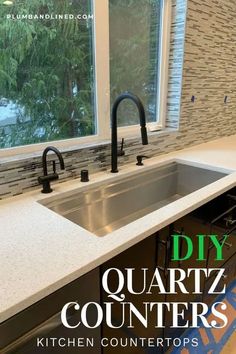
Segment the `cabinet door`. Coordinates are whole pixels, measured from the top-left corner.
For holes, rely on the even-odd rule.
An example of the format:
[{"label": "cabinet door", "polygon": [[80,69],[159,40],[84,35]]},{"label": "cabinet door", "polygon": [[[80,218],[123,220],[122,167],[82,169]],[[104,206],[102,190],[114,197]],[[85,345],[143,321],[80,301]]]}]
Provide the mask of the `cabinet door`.
[{"label": "cabinet door", "polygon": [[[228,286],[232,282],[235,280],[236,274],[236,255],[234,254],[233,256],[227,259],[227,260],[222,266],[225,270],[226,277],[225,278],[221,278],[215,290],[216,291],[221,292],[224,287],[224,285]],[[208,304],[208,306],[214,302],[217,296],[221,297],[221,295],[209,294],[209,290],[215,278],[216,274],[216,272],[212,272],[211,277],[207,280],[205,285],[203,302],[207,304]]]},{"label": "cabinet door", "polygon": [[[99,303],[100,299],[99,267],[90,272],[44,299],[7,321],[0,326],[0,336],[5,342],[0,350],[1,353],[8,354],[52,354],[69,352],[71,354],[81,353],[82,354],[101,354],[101,348],[100,343],[101,335],[101,328],[89,329],[82,325],[75,329],[68,329],[61,324],[60,312],[63,306],[68,302],[77,302],[82,306],[88,302],[93,301]],[[51,345],[51,340],[49,346],[45,345],[45,347],[37,346],[37,338],[65,338],[65,341],[62,341],[63,346],[69,338],[81,338],[81,346],[83,342],[86,346],[77,347],[79,346],[61,347],[56,342],[55,347]],[[75,311],[72,307],[69,312],[69,321],[71,325],[75,325],[81,320],[80,315],[80,311]],[[30,320],[35,319],[42,316],[45,320],[36,326],[29,324]],[[16,332],[23,327],[28,327],[23,335],[23,332],[16,342]],[[96,322],[96,315],[91,312],[88,317],[92,324]],[[86,344],[86,338],[94,338],[93,346]],[[51,309],[57,309],[56,313]],[[46,344],[46,340],[41,343]]]},{"label": "cabinet door", "polygon": [[[178,220],[172,225],[170,225],[169,234],[170,242],[172,242],[172,238],[171,235],[184,235],[189,236],[193,244],[193,252],[192,256],[188,260],[178,261],[173,261],[171,260],[173,249],[171,245],[168,252],[172,253],[169,256],[168,268],[178,268],[182,269],[186,271],[190,268],[206,268],[206,260],[202,261],[197,261],[198,255],[198,238],[195,236],[198,234],[209,234],[209,224],[203,223],[200,219],[196,218],[191,215],[188,215]],[[190,277],[186,278],[183,282],[189,294],[182,293],[178,286],[176,289],[177,294],[173,294],[167,295],[165,301],[170,302],[188,302],[201,301],[203,297],[202,295],[196,295],[191,293],[194,292],[195,283],[194,281],[195,279],[193,273]],[[185,328],[171,328],[172,324],[172,312],[166,312],[166,316],[165,320],[166,324],[165,335],[166,337],[170,336],[175,337],[180,336],[185,330]],[[185,241],[179,243],[179,252],[181,257],[185,256],[187,252],[187,245]],[[182,322],[181,325],[185,324],[187,320],[191,318],[191,314],[190,311],[185,310],[185,318]],[[201,287],[204,291],[204,280],[205,279],[201,278]],[[207,257],[208,244],[207,240],[205,256]],[[167,274],[167,288],[169,288],[169,279]]]},{"label": "cabinet door", "polygon": [[[108,268],[117,268],[125,274],[125,268],[134,268],[133,289],[137,292],[143,291],[144,283],[142,268],[148,268],[147,280],[146,283],[149,284],[154,271],[156,267],[157,250],[156,235],[153,235],[110,260],[101,267],[103,275]],[[133,316],[134,319],[133,324],[134,328],[127,328],[128,322],[127,322],[130,316],[127,310],[125,314],[126,320],[121,329],[112,329],[104,324],[102,329],[103,337],[110,338],[135,338],[162,337],[163,333],[163,328],[159,329],[155,328],[156,320],[156,316],[155,311],[149,313],[148,320],[149,324],[147,329]],[[153,302],[163,301],[164,297],[156,294],[149,295],[144,294],[134,295],[130,294],[126,287],[126,285],[122,291],[126,298],[125,302],[131,302],[144,316],[145,312],[143,303],[155,301]],[[130,354],[137,354],[146,353],[146,348],[128,346],[127,348],[123,348],[119,345],[118,347],[103,348],[103,354],[118,354],[127,352]],[[122,319],[121,306],[119,303],[113,300],[114,304],[112,312],[112,320],[114,324],[120,324]],[[117,278],[114,273],[109,279],[109,286],[113,289],[117,289]],[[104,291],[102,297],[102,302],[110,302],[112,301]],[[160,351],[156,351],[156,353],[161,353],[161,349]]]}]

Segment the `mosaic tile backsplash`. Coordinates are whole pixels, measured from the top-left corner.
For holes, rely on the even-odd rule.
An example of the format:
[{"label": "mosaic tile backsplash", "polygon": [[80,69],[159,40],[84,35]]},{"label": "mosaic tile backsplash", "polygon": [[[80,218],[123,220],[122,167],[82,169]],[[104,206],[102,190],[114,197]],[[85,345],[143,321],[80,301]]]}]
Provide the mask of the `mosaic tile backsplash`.
[{"label": "mosaic tile backsplash", "polygon": [[[167,129],[171,127],[172,131],[167,130],[159,134],[150,134],[149,139],[149,145],[143,147],[139,138],[126,140],[125,149],[126,153],[124,157],[119,158],[119,164],[134,163],[136,155],[142,153],[150,157],[204,142],[223,136],[231,135],[236,133],[236,91],[235,87],[236,77],[236,66],[235,62],[236,52],[236,2],[229,0],[209,0],[205,1],[197,0],[173,0],[169,73],[169,82],[167,116]],[[42,175],[42,164],[40,155],[19,161],[0,162],[0,199],[23,193],[35,189],[41,189],[37,180],[38,176]],[[88,168],[92,173],[110,168],[110,147],[109,142],[95,146],[82,149],[75,149],[63,153],[66,169],[60,176],[60,182],[73,178],[78,178],[81,169]]]}]

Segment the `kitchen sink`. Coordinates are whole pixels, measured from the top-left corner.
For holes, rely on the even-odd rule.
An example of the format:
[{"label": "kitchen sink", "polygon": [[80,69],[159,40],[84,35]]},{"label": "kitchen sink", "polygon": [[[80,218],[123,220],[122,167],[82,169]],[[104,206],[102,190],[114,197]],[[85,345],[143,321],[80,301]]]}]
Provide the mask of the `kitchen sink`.
[{"label": "kitchen sink", "polygon": [[175,162],[173,162],[160,166],[142,170],[130,176],[118,177],[117,180],[107,181],[97,186],[89,186],[83,191],[79,190],[73,191],[73,195],[68,195],[62,194],[51,201],[47,200],[41,201],[40,203],[98,236],[104,236],[113,231],[127,224],[185,196],[225,176],[226,174],[219,172],[197,167]]}]

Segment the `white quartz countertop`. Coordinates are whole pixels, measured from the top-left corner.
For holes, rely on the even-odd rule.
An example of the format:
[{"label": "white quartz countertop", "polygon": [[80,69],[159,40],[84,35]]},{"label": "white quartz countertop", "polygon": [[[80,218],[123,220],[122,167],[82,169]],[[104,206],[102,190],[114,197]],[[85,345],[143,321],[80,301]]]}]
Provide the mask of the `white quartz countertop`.
[{"label": "white quartz countertop", "polygon": [[[84,274],[160,229],[164,227],[236,185],[236,135],[203,144],[176,152],[145,160],[145,167],[158,165],[169,161],[184,161],[188,164],[229,173],[229,175],[168,205],[157,210],[103,237],[97,237],[84,229],[38,203],[39,200],[49,198],[60,193],[85,187],[78,179],[54,185],[54,193],[47,196],[40,193],[40,189],[23,195],[0,201],[0,323]],[[91,175],[91,184],[114,180],[118,175],[107,172]],[[135,162],[131,165],[120,168],[119,176],[141,170],[136,166]]]}]

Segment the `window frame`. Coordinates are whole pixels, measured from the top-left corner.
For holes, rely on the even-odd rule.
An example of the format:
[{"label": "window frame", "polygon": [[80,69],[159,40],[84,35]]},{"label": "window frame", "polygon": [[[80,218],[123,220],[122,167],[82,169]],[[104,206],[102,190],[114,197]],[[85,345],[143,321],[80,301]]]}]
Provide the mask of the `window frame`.
[{"label": "window frame", "polygon": [[[95,102],[95,111],[96,133],[89,136],[39,143],[8,148],[0,149],[0,157],[4,158],[17,155],[40,152],[51,143],[58,148],[65,150],[102,143],[110,140],[111,131],[110,126],[110,110],[111,106],[110,99],[110,78],[109,47],[109,0],[92,0],[92,5],[94,17],[93,33],[94,51],[94,63],[95,71],[94,78],[95,92],[94,96]],[[168,93],[169,54],[170,44],[171,22],[172,0],[161,0],[161,20],[159,38],[160,45],[159,48],[158,82],[157,95],[157,121],[147,124],[149,131],[158,131],[165,128]],[[137,124],[118,128],[118,136],[134,138],[139,135],[139,125]]]},{"label": "window frame", "polygon": [[[161,0],[161,16],[159,36],[159,58],[157,72],[159,79],[157,83],[157,110],[156,121],[148,123],[147,124],[149,131],[159,131],[164,129],[165,127],[167,108],[168,91],[169,67],[170,36],[171,30],[171,22],[172,4],[172,0]],[[121,127],[118,128],[118,132],[119,136],[128,137],[133,137],[137,134],[137,130],[139,127],[138,123],[137,125],[133,125]]]}]

